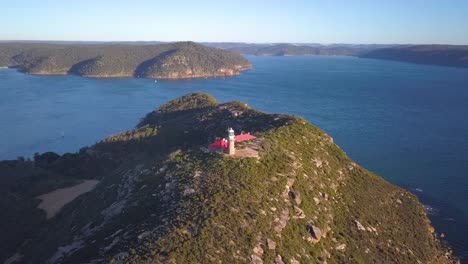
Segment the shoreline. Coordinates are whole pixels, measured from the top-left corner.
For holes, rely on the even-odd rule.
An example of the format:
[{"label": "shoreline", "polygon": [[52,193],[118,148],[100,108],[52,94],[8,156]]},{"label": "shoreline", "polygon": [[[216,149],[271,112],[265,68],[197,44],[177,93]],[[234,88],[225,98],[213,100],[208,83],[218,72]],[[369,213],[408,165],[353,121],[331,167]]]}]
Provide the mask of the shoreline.
[{"label": "shoreline", "polygon": [[[62,76],[66,75],[82,77],[82,78],[101,79],[137,79],[160,80],[175,80],[173,81],[180,80],[196,79],[219,78],[227,78],[237,76],[241,74],[242,72],[247,71],[253,69],[253,67],[245,67],[245,68],[236,70],[232,73],[208,74],[193,75],[191,76],[187,75],[178,77],[167,77],[161,76],[153,77],[149,76],[147,77],[143,77],[131,75],[79,75],[67,72],[56,72],[52,73],[46,72],[30,73],[32,72],[22,71],[17,69],[17,72],[24,74],[39,76]],[[15,69],[12,67],[5,67],[1,66],[0,69]]]}]

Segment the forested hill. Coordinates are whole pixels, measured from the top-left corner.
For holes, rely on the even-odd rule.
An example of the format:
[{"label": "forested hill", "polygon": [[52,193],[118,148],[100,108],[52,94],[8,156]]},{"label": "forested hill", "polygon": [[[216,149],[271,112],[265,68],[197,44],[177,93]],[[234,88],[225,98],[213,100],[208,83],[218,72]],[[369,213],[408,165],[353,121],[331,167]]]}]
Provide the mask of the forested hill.
[{"label": "forested hill", "polygon": [[280,44],[262,44],[240,43],[207,43],[209,46],[218,47],[237,52],[243,54],[261,56],[311,56],[315,55],[332,56],[354,56],[362,58],[367,58],[400,61],[419,64],[424,64],[457,67],[468,67],[468,46],[458,45],[407,45],[363,44],[332,44],[328,45],[314,44],[292,44],[288,43]]},{"label": "forested hill", "polygon": [[0,43],[0,67],[13,67],[25,73],[38,74],[73,74],[90,77],[137,77],[161,79],[169,79],[203,77],[230,76],[238,74],[242,71],[252,67],[250,63],[239,54],[225,50],[209,47],[192,42],[178,42],[153,45],[137,45],[115,44],[58,44],[36,43]]},{"label": "forested hill", "polygon": [[373,50],[359,55],[362,58],[368,58],[401,61],[420,64],[426,64],[459,67],[468,67],[468,46],[444,45],[411,45],[409,46],[400,46]]},{"label": "forested hill", "polygon": [[[457,262],[441,243],[416,197],[407,191],[389,183],[353,162],[333,141],[331,137],[302,118],[280,114],[268,114],[257,111],[240,102],[221,103],[207,94],[190,94],[169,102],[148,114],[134,130],[111,136],[93,146],[81,149],[79,153],[59,155],[52,153],[37,154],[33,160],[0,161],[0,210],[5,213],[0,220],[0,263],[82,263],[295,263],[427,263],[440,264]],[[248,132],[258,137],[252,141],[236,143],[237,148],[235,156],[209,150],[208,144],[225,136],[226,127],[233,127],[237,133]],[[70,198],[79,188],[87,193]]]},{"label": "forested hill", "polygon": [[366,51],[376,48],[379,46],[367,45],[329,45],[331,46],[323,45],[305,45],[283,44],[260,45],[258,44],[247,44],[245,45],[241,45],[230,47],[228,49],[239,53],[260,56],[310,56],[314,55],[337,56],[354,56]]}]

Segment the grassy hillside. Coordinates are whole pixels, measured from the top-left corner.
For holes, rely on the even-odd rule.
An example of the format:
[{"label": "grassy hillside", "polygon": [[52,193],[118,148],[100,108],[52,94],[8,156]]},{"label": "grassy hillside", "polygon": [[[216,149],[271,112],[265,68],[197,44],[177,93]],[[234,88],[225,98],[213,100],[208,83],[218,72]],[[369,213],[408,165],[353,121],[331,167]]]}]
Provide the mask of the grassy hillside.
[{"label": "grassy hillside", "polygon": [[[61,186],[70,186],[83,179],[95,179],[100,181],[95,190],[81,196],[63,208],[59,214],[46,222],[44,213],[31,206],[18,206],[23,210],[19,215],[27,216],[29,212],[35,212],[38,217],[22,218],[26,222],[36,223],[35,228],[22,235],[16,246],[2,250],[1,261],[17,253],[23,263],[312,263],[455,263],[450,253],[441,245],[416,197],[404,190],[388,183],[350,160],[328,135],[301,118],[278,114],[266,114],[252,109],[240,102],[220,104],[211,96],[204,94],[191,94],[167,103],[145,117],[135,130],[113,135],[96,144],[77,153],[57,157],[53,155],[37,156],[37,161],[16,161],[14,167],[0,168],[0,174],[20,175],[24,181],[59,178],[58,183],[40,189],[37,184],[21,184],[11,181],[4,189],[32,204],[36,194],[46,192]],[[260,158],[240,158],[207,151],[207,144],[225,135],[226,127],[232,127],[238,132],[250,132],[258,137],[254,144]],[[10,221],[1,225],[17,230],[29,223]],[[33,176],[40,172],[52,175],[42,178]],[[13,205],[4,204],[6,210]]]},{"label": "grassy hillside", "polygon": [[136,77],[166,79],[201,77],[228,76],[239,74],[242,70],[250,69],[251,65],[246,59],[239,55],[231,52],[219,49],[206,47],[192,42],[179,42],[154,45],[95,44],[43,44],[21,43],[0,43],[0,67],[15,67],[24,72],[34,74],[73,74],[90,77]]}]

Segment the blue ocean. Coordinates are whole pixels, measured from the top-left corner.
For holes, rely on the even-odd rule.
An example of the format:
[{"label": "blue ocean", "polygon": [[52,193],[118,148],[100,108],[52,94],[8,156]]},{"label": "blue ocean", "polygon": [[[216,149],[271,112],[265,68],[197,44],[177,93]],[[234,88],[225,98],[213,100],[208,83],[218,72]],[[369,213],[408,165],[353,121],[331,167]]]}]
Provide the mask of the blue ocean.
[{"label": "blue ocean", "polygon": [[336,143],[356,162],[390,181],[415,193],[426,207],[429,216],[438,233],[444,233],[447,241],[459,257],[468,258],[468,69],[420,65],[396,62],[345,57],[318,57],[248,57],[255,68],[236,77],[171,81],[156,81],[145,79],[96,79],[73,76],[36,76],[23,74],[11,69],[0,69],[0,159],[14,159],[19,156],[30,157],[36,152],[54,151],[58,153],[75,152],[84,146],[90,145],[111,134],[132,129],[145,114],[169,100],[191,92],[208,92],[222,102],[240,100],[261,111],[293,114],[302,116],[331,135]]}]

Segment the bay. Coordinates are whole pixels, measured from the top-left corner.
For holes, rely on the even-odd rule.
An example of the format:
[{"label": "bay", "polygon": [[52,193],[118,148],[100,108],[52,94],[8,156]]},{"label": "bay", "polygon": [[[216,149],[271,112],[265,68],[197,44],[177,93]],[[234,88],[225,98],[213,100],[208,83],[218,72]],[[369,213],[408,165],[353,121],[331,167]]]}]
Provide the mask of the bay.
[{"label": "bay", "polygon": [[268,112],[285,113],[302,116],[331,135],[339,146],[356,162],[393,183],[413,191],[427,207],[429,216],[438,232],[444,232],[456,255],[467,258],[468,254],[468,69],[421,65],[347,57],[317,57],[248,57],[255,68],[235,77],[225,79],[217,78],[170,81],[156,81],[145,79],[97,79],[74,76],[39,76],[22,74],[12,69],[0,69],[0,159],[14,159],[19,156],[30,157],[36,152],[54,151],[58,153],[75,152],[84,146],[90,145],[113,133],[132,129],[144,115],[168,100],[193,92],[204,92],[212,94],[221,102],[236,100],[242,101],[257,109]]}]

